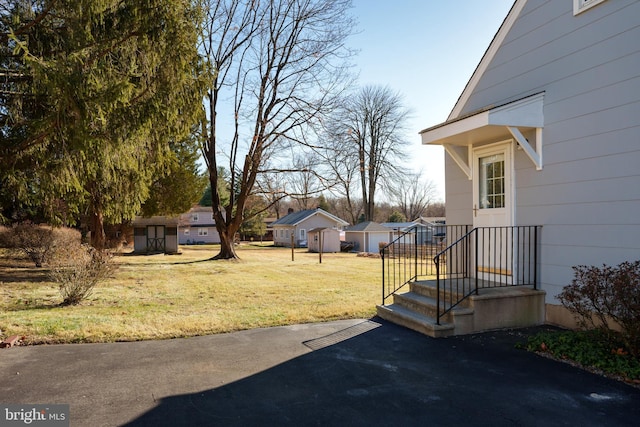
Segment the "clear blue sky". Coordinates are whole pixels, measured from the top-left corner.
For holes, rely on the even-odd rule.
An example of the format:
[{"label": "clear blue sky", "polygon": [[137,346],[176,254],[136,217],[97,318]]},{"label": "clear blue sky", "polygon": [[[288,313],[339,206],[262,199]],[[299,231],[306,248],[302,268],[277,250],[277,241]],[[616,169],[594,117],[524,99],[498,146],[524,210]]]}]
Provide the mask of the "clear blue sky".
[{"label": "clear blue sky", "polygon": [[444,156],[442,147],[422,146],[418,131],[445,121],[447,117],[512,5],[514,0],[353,0],[354,14],[359,23],[358,34],[351,37],[351,47],[361,50],[355,60],[360,76],[359,81],[361,85],[386,85],[403,96],[405,106],[413,111],[413,115],[406,138],[410,143],[410,163],[408,167],[416,171],[423,168],[427,179],[431,180],[436,186],[439,199],[444,200]]}]

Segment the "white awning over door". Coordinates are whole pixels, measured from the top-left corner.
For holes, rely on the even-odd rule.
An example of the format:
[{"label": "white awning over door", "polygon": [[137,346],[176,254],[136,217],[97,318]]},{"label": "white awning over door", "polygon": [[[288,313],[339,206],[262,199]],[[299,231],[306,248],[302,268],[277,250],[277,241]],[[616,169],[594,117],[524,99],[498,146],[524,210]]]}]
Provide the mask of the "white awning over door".
[{"label": "white awning over door", "polygon": [[471,180],[472,174],[470,163],[472,147],[488,143],[510,139],[514,139],[530,158],[538,170],[542,170],[542,130],[544,126],[544,118],[543,109],[544,93],[540,93],[499,106],[490,106],[480,111],[458,118],[443,123],[421,131],[422,143],[426,145],[442,145],[458,165],[467,175]]}]

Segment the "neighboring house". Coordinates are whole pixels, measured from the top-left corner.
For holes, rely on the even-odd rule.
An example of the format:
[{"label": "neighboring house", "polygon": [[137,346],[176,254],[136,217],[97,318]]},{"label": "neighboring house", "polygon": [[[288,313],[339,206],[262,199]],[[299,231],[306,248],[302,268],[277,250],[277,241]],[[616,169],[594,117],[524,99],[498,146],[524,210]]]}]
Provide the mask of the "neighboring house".
[{"label": "neighboring house", "polygon": [[277,246],[291,247],[292,241],[295,247],[307,247],[308,236],[307,231],[321,227],[335,229],[339,231],[349,223],[319,208],[295,212],[291,212],[287,215],[273,222],[271,225],[273,232],[274,245]]},{"label": "neighboring house", "polygon": [[446,242],[446,221],[445,217],[420,217],[415,221],[428,227],[429,227],[431,235],[431,243],[440,243]]},{"label": "neighboring house", "polygon": [[180,215],[179,243],[184,245],[195,244],[216,244],[220,243],[220,237],[217,231],[213,217],[213,212],[211,207],[199,206],[194,206],[186,213]]},{"label": "neighboring house", "polygon": [[268,217],[263,219],[266,227],[266,230],[264,236],[260,240],[271,241],[273,240],[273,234],[272,223],[276,221],[277,217]]},{"label": "neighboring house", "polygon": [[392,238],[393,239],[408,231],[416,235],[416,240],[418,244],[434,243],[434,229],[432,225],[424,224],[418,220],[410,222],[401,222],[393,223],[395,222],[382,223],[381,225],[390,229],[393,231]]},{"label": "neighboring house", "polygon": [[[473,231],[467,241],[476,240],[475,253],[470,257],[471,275],[491,276],[493,283],[526,284],[517,278],[520,273],[532,279],[531,285],[545,291],[544,322],[573,327],[573,319],[556,298],[573,277],[572,265],[616,265],[624,261],[640,259],[640,66],[640,0],[516,0],[446,121],[420,132],[423,144],[443,145],[445,152],[446,200],[446,224],[468,224],[492,237],[482,241],[480,231]],[[528,260],[518,259],[521,246],[534,244]],[[524,235],[519,234],[523,226],[540,226]],[[490,252],[505,251],[505,258],[491,258]],[[455,267],[453,260],[446,266]]]},{"label": "neighboring house", "polygon": [[316,252],[331,253],[340,252],[341,246],[340,235],[341,233],[338,229],[325,227],[317,227],[319,228],[312,229],[307,232],[308,240],[308,246],[309,252]]},{"label": "neighboring house", "polygon": [[392,236],[392,230],[378,223],[370,221],[366,221],[352,226],[348,226],[345,230],[345,242],[349,242],[353,244],[353,250],[360,252],[374,253],[378,253],[380,249],[380,245],[389,243]]},{"label": "neighboring house", "polygon": [[166,253],[171,254],[179,252],[178,241],[178,227],[179,219],[175,217],[155,216],[150,218],[136,217],[133,222],[133,227],[134,253]]}]

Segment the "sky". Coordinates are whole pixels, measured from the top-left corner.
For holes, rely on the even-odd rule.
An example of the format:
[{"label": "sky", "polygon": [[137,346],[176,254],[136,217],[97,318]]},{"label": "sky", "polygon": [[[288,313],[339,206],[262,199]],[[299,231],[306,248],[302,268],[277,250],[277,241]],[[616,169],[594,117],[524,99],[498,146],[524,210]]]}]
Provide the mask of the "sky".
[{"label": "sky", "polygon": [[422,169],[426,180],[432,181],[436,189],[436,198],[444,202],[444,150],[440,147],[421,145],[419,131],[445,121],[512,5],[514,0],[353,0],[353,13],[358,22],[358,28],[350,40],[350,47],[360,50],[354,61],[359,75],[359,84],[388,86],[403,97],[405,107],[412,111],[412,117],[408,124],[409,161],[407,166],[415,172]]}]

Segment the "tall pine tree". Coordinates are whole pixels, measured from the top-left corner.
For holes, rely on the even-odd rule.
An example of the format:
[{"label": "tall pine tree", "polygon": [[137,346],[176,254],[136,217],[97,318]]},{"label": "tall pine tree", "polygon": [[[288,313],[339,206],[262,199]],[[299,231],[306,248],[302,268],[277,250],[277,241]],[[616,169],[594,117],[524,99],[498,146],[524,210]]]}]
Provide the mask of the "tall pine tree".
[{"label": "tall pine tree", "polygon": [[[103,225],[133,218],[149,195],[151,185],[162,175],[167,162],[176,160],[169,143],[185,138],[194,123],[202,119],[202,78],[206,70],[198,54],[197,41],[201,12],[191,0],[9,0],[13,5],[6,44],[20,55],[22,72],[29,80],[29,96],[38,101],[37,114],[23,114],[22,123],[14,123],[11,144],[2,149],[3,164],[23,169],[26,164],[38,176],[29,179],[42,201],[63,202],[67,211],[86,215],[92,234],[92,245],[101,249],[104,245]],[[56,210],[51,208],[50,213],[54,220]]]}]

